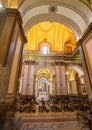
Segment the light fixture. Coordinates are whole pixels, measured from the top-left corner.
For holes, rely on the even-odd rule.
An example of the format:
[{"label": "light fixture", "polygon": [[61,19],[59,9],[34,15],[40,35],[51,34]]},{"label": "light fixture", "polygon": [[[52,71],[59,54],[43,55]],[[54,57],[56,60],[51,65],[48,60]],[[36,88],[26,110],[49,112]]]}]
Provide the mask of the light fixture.
[{"label": "light fixture", "polygon": [[1,0],[0,3],[0,11],[5,10],[5,5]]}]

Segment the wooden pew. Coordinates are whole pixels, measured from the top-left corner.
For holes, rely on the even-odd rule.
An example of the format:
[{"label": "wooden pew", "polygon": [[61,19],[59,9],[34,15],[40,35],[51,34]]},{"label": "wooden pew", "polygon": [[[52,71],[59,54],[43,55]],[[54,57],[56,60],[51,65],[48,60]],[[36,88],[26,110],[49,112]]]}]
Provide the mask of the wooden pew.
[{"label": "wooden pew", "polygon": [[70,108],[74,110],[75,109],[77,109],[81,111],[87,112],[89,108],[88,107],[88,97],[86,96],[79,96],[75,95],[71,95],[70,94],[69,99]]},{"label": "wooden pew", "polygon": [[81,110],[82,106],[80,103],[80,99],[79,96],[74,95],[70,95],[72,96],[69,96],[69,102],[70,108],[72,111],[77,109],[78,110],[82,111]]},{"label": "wooden pew", "polygon": [[92,130],[92,115],[88,113],[78,112],[77,113],[77,119],[79,122],[79,118],[80,116],[88,121],[89,126],[90,130]]}]

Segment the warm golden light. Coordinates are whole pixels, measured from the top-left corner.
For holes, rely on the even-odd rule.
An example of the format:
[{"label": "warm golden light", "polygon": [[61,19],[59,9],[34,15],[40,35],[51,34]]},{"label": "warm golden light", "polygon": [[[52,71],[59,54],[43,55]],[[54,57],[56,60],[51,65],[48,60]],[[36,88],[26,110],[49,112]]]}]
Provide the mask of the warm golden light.
[{"label": "warm golden light", "polygon": [[53,75],[52,71],[49,69],[45,67],[43,67],[39,69],[36,74],[36,80],[38,80],[43,77],[49,79],[47,80],[52,81]]},{"label": "warm golden light", "polygon": [[41,22],[43,23],[39,23],[33,26],[29,31],[27,35],[28,42],[25,47],[25,51],[40,51],[42,45],[48,45],[50,49],[50,51],[59,51],[66,52],[70,51],[68,52],[73,52],[76,47],[76,38],[73,32],[67,27],[59,23],[55,22]]}]

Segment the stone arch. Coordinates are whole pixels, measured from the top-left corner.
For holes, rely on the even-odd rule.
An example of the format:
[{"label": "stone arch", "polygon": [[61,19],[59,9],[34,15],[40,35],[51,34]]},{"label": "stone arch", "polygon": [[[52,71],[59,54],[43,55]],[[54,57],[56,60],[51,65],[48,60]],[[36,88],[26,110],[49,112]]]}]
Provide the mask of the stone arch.
[{"label": "stone arch", "polygon": [[68,70],[71,69],[76,70],[78,72],[79,76],[84,75],[84,73],[82,67],[76,64],[77,65],[72,64],[68,65],[66,69],[66,74]]},{"label": "stone arch", "polygon": [[35,74],[36,76],[36,72],[40,69],[43,68],[47,68],[51,70],[53,74],[53,76],[56,74],[54,68],[53,70],[51,66],[46,66],[48,65],[44,66],[39,66],[39,67],[35,69]]},{"label": "stone arch", "polygon": [[85,84],[84,73],[81,67],[82,66],[76,65],[69,65],[68,67],[67,65],[66,72],[67,80],[68,88],[68,92],[74,94],[82,95],[83,94],[87,94],[86,88]]},{"label": "stone arch", "polygon": [[[35,89],[35,95],[36,101],[40,101],[43,97],[45,101],[49,100],[50,96],[51,95],[55,93],[53,83],[54,85],[53,81],[54,82],[53,80],[55,73],[53,69],[49,67],[49,69],[46,65],[46,67],[44,66],[40,66],[39,69],[36,70],[35,75],[35,83],[34,88],[35,86],[34,91]],[[46,71],[48,73],[46,76]],[[49,70],[51,71],[48,71]],[[49,76],[50,75],[52,76]]]},{"label": "stone arch", "polygon": [[[49,20],[49,21],[53,22],[51,21],[59,22],[69,27],[76,35],[77,39],[79,39],[81,37],[85,30],[87,25],[91,22],[91,19],[88,14],[91,14],[91,10],[83,3],[81,1],[77,1],[77,0],[76,1],[70,0],[69,2],[57,0],[53,1],[53,3],[49,0],[48,1],[46,0],[43,1],[41,0],[30,1],[30,2],[28,0],[24,1],[21,5],[19,9],[21,13],[23,18],[24,28],[25,32],[27,33],[30,27],[31,27],[37,23]],[[51,6],[55,6],[57,9],[58,10],[54,13],[51,13],[49,10],[50,5]],[[81,5],[81,6],[86,8],[87,11],[82,11],[80,7],[75,5]],[[66,15],[70,12],[72,13],[69,15]],[[76,15],[76,16],[77,19],[74,18],[75,16]],[[75,15],[70,15],[73,14],[75,14]],[[78,19],[79,21],[76,20]],[[65,13],[66,12],[68,13]],[[30,17],[27,17],[28,16]]]},{"label": "stone arch", "polygon": [[47,13],[46,14],[42,14],[35,16],[27,21],[27,22],[24,26],[24,30],[26,34],[27,34],[27,33],[32,26],[38,23],[47,21],[54,22],[52,21],[57,22],[63,24],[70,28],[74,33],[75,34],[77,39],[79,39],[81,37],[82,33],[82,32],[78,25],[72,20],[62,15],[58,14],[50,15],[52,14]]}]

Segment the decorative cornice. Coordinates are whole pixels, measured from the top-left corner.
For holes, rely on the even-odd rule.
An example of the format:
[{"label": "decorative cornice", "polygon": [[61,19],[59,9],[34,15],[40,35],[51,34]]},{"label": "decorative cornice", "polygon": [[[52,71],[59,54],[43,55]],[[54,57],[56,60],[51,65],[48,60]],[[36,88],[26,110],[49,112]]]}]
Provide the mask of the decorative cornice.
[{"label": "decorative cornice", "polygon": [[24,61],[24,64],[27,65],[35,65],[36,63],[36,61],[34,60],[29,60],[27,61],[28,60]]},{"label": "decorative cornice", "polygon": [[20,12],[16,9],[9,9],[7,8],[3,14],[7,16],[15,16],[19,24],[23,38],[23,42],[26,43],[27,41],[26,37],[25,36],[24,30],[22,26],[22,18]]},{"label": "decorative cornice", "polygon": [[86,39],[86,36],[87,38],[89,34],[92,33],[92,22],[91,22],[88,27],[87,29],[81,38],[80,40],[79,38],[78,45],[80,46],[82,42],[82,41]]}]

